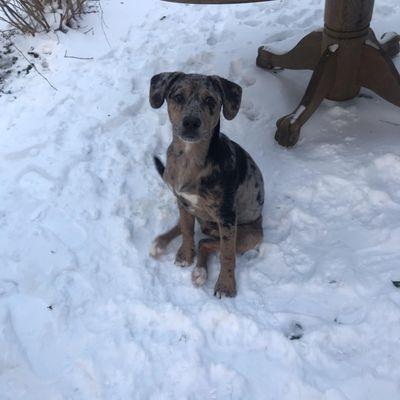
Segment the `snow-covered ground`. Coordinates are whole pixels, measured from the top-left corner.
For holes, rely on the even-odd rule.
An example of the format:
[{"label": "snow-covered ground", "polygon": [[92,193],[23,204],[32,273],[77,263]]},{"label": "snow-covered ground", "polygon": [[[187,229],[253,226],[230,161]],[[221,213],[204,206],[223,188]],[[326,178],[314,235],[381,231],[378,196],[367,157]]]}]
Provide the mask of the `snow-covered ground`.
[{"label": "snow-covered ground", "polygon": [[[225,6],[191,6],[163,3],[157,0],[103,1],[104,25],[99,14],[88,15],[80,32],[15,39],[18,48],[27,53],[32,47],[40,56],[33,62],[58,90],[54,90],[34,71],[6,82],[13,94],[0,96],[0,400],[191,399],[322,400],[394,400],[400,398],[400,291],[391,282],[400,279],[400,110],[365,90],[360,98],[345,103],[325,102],[303,130],[300,143],[291,151],[278,146],[273,139],[276,119],[292,111],[303,94],[311,72],[293,71],[271,74],[255,67],[256,48],[264,42],[284,48],[323,23],[323,0],[288,0],[265,3]],[[171,136],[165,109],[151,110],[147,97],[149,80],[154,73],[173,70],[218,74],[243,85],[244,97],[241,112],[235,120],[223,123],[223,131],[250,151],[264,173],[267,197],[264,213],[264,242],[259,249],[237,258],[238,297],[219,300],[212,295],[218,271],[218,257],[213,257],[209,282],[199,290],[191,286],[191,268],[181,270],[172,264],[179,243],[175,241],[160,263],[147,256],[152,239],[175,222],[178,213],[172,197],[153,169],[152,154],[164,155]],[[398,0],[377,0],[373,24],[377,34],[399,29],[400,7]],[[64,58],[66,54],[91,59]]]}]

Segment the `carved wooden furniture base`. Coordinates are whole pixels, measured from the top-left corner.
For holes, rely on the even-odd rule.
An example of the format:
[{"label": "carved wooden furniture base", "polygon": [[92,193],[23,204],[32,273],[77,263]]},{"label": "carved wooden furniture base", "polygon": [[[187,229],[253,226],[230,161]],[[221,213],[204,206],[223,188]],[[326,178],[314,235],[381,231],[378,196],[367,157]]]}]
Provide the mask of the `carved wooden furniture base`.
[{"label": "carved wooden furniture base", "polygon": [[323,30],[310,33],[304,38],[288,53],[279,55],[272,52],[265,46],[259,48],[257,61],[257,65],[268,70],[277,68],[300,69],[314,70],[312,77],[305,94],[299,105],[294,112],[281,118],[277,122],[277,129],[275,137],[279,144],[286,147],[294,146],[298,141],[301,128],[316,110],[324,99],[343,101],[356,97],[362,86],[370,89],[386,100],[400,107],[400,76],[391,59],[399,53],[400,49],[399,41],[400,36],[395,34],[385,34],[380,42],[369,27],[372,16],[374,0],[326,0],[325,19],[325,26]]}]

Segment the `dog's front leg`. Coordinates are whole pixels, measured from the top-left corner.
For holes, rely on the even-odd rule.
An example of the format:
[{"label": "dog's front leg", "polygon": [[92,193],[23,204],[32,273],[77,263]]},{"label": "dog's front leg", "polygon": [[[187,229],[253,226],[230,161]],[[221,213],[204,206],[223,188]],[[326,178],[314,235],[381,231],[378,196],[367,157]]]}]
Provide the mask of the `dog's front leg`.
[{"label": "dog's front leg", "polygon": [[219,225],[220,237],[220,261],[221,267],[219,276],[215,287],[214,294],[220,298],[224,295],[228,297],[236,297],[235,265],[236,263],[236,236],[237,230],[236,223],[228,223],[224,222]]},{"label": "dog's front leg", "polygon": [[178,202],[180,218],[179,222],[181,230],[182,238],[182,244],[177,253],[175,260],[175,264],[182,267],[190,266],[193,262],[195,255],[194,232],[194,226],[195,220],[194,216],[187,212]]}]

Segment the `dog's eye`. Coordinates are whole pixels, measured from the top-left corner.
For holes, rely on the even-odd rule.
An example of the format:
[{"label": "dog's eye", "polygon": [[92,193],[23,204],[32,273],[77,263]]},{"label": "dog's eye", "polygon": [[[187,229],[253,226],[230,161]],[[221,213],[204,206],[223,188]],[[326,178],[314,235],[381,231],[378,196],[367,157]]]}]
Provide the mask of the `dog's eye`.
[{"label": "dog's eye", "polygon": [[213,97],[209,96],[207,96],[205,100],[206,104],[211,107],[214,107],[216,103]]},{"label": "dog's eye", "polygon": [[183,103],[184,102],[184,98],[182,94],[177,94],[172,97],[175,102],[179,104]]}]

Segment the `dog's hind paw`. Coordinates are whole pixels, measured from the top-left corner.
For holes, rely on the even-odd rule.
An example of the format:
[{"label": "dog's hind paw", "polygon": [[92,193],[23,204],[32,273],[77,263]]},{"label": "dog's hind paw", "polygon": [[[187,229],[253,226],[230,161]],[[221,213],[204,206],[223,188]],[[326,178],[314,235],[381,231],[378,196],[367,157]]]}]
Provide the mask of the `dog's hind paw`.
[{"label": "dog's hind paw", "polygon": [[149,253],[150,256],[156,259],[160,257],[165,251],[165,247],[161,246],[158,240],[156,239],[152,244],[152,246]]},{"label": "dog's hind paw", "polygon": [[195,267],[192,272],[192,282],[195,287],[199,287],[205,284],[205,283],[207,279],[207,269],[203,267]]}]

